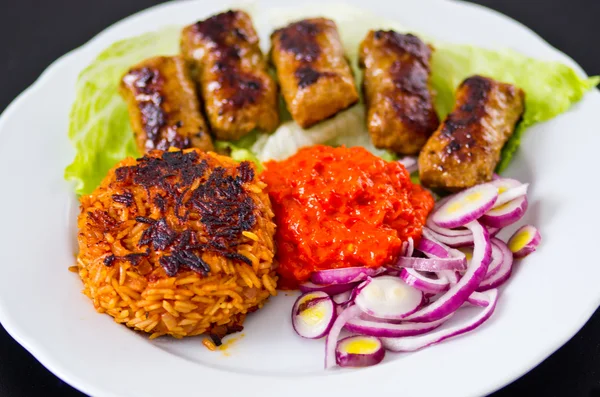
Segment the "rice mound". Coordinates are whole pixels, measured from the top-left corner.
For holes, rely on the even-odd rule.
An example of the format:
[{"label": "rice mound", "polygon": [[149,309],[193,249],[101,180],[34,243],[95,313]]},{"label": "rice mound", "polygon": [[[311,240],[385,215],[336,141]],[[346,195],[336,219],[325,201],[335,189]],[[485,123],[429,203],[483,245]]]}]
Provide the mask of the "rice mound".
[{"label": "rice mound", "polygon": [[275,230],[271,205],[267,194],[263,192],[265,184],[256,179],[254,166],[247,162],[238,163],[227,157],[192,149],[181,151],[153,151],[139,159],[127,158],[111,169],[99,187],[92,194],[80,197],[81,210],[78,220],[79,253],[77,257],[78,272],[84,284],[84,292],[92,301],[97,311],[111,315],[117,323],[151,334],[151,339],[166,334],[177,338],[208,333],[217,341],[228,333],[240,331],[246,314],[261,308],[270,295],[276,295],[276,282],[273,235]]}]

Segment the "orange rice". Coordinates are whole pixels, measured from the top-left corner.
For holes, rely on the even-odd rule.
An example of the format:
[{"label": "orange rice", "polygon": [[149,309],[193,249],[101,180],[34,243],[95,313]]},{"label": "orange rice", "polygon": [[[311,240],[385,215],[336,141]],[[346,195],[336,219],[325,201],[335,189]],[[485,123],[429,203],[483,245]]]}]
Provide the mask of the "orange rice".
[{"label": "orange rice", "polygon": [[78,221],[79,253],[76,260],[84,286],[84,293],[92,300],[97,312],[110,314],[117,322],[150,334],[152,338],[167,334],[177,338],[208,333],[222,338],[225,334],[240,330],[246,314],[262,307],[269,295],[276,295],[277,278],[275,271],[273,238],[275,227],[269,198],[263,191],[265,185],[255,177],[253,166],[248,163],[239,164],[230,158],[193,149],[180,152],[153,151],[141,159],[128,158],[122,161],[110,171],[100,186],[92,194],[80,197],[81,211]]}]

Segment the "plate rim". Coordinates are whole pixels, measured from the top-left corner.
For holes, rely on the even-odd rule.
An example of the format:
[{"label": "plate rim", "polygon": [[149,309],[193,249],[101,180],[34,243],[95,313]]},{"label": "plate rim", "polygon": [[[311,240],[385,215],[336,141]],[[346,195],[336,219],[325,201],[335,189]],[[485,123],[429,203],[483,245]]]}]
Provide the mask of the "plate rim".
[{"label": "plate rim", "polygon": [[[122,19],[107,27],[85,43],[61,56],[46,67],[36,80],[12,100],[0,115],[0,135],[4,129],[4,124],[29,96],[34,95],[57,70],[68,66],[77,57],[94,47],[96,43],[133,20],[151,13],[158,13],[167,8],[178,7],[183,3],[202,3],[202,0],[186,0],[184,1],[163,3],[141,10]],[[93,383],[86,382],[78,377],[75,371],[65,367],[53,359],[51,355],[46,352],[46,348],[36,342],[35,335],[18,325],[18,320],[7,313],[5,300],[0,291],[0,322],[9,335],[29,352],[46,368],[58,377],[80,391],[93,395],[119,396],[108,389]],[[490,385],[487,389],[490,394],[529,372],[562,346],[576,334],[588,321],[600,304],[600,297],[598,297],[595,304],[587,306],[580,323],[573,332],[556,338],[556,343],[527,362],[516,367],[527,367],[527,370],[514,370],[495,385]],[[474,8],[481,12],[495,15],[514,25],[525,33],[535,38],[538,42],[562,58],[582,76],[587,76],[584,70],[575,60],[546,41],[528,26],[502,13],[482,5],[459,0],[405,0],[403,1],[438,3],[442,2],[453,3],[461,7],[467,7]],[[600,89],[594,87],[592,91],[596,94],[600,93]],[[233,7],[238,4],[228,4]],[[344,3],[343,0],[337,3]]]}]

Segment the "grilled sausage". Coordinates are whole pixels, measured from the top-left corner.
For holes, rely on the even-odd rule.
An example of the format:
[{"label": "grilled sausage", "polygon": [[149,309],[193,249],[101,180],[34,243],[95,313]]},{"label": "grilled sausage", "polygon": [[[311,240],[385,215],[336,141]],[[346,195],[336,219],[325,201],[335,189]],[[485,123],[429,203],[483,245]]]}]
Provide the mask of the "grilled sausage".
[{"label": "grilled sausage", "polygon": [[364,69],[363,87],[367,109],[367,126],[375,147],[392,150],[397,153],[408,155],[417,154],[440,123],[434,108],[432,96],[429,86],[431,49],[417,37],[410,34],[405,35],[390,31],[369,31],[361,44],[359,52],[359,66]]},{"label": "grilled sausage", "polygon": [[299,21],[277,30],[271,34],[271,59],[276,68],[280,86],[288,108],[293,118],[301,127],[306,128],[341,111],[357,102],[359,98],[350,66],[345,58],[341,41],[335,23],[328,19],[316,18]]},{"label": "grilled sausage", "polygon": [[457,90],[454,109],[431,137],[421,151],[419,158],[420,179],[425,186],[453,191],[464,189],[491,180],[496,166],[499,161],[502,148],[513,133],[524,111],[524,93],[520,88],[480,76],[474,76],[466,79]]},{"label": "grilled sausage", "polygon": [[181,40],[181,51],[191,67],[204,101],[207,117],[214,135],[220,139],[237,140],[254,129],[270,132],[278,127],[279,121],[276,83],[267,70],[267,63],[259,47],[259,39],[248,15],[241,11],[228,11],[198,22],[183,29]]},{"label": "grilled sausage", "polygon": [[186,68],[183,58],[176,56],[174,57],[157,57],[148,59],[130,69],[122,78],[119,89],[120,93],[127,103],[130,117],[130,122],[136,138],[137,145],[142,153],[155,149],[166,150],[170,147],[183,148],[195,147],[207,151],[213,151],[213,146],[204,117],[200,112],[200,108],[195,87]]}]

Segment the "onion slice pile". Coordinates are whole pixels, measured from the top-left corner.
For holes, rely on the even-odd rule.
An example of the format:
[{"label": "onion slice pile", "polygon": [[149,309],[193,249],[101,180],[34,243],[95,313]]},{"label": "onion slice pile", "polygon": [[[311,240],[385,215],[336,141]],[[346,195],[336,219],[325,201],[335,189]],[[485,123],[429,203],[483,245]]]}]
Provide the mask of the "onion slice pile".
[{"label": "onion slice pile", "polygon": [[441,297],[431,304],[416,312],[406,318],[407,320],[415,322],[430,322],[444,317],[458,309],[478,287],[480,283],[485,277],[489,265],[491,261],[491,245],[488,232],[483,226],[476,221],[474,221],[466,225],[473,232],[475,244],[472,258],[464,276]]},{"label": "onion slice pile", "polygon": [[[319,271],[312,274],[311,281],[301,284],[300,289],[306,293],[299,298],[293,308],[292,319],[295,331],[304,338],[319,338],[326,335],[325,350],[325,368],[340,367],[359,367],[377,364],[384,359],[385,350],[396,352],[412,352],[474,330],[492,316],[498,302],[500,286],[510,278],[515,259],[524,257],[535,251],[541,242],[541,235],[535,227],[528,225],[517,230],[507,243],[496,237],[503,229],[522,219],[528,207],[527,185],[513,179],[496,177],[492,182],[483,184],[445,198],[438,203],[423,228],[421,238],[404,242],[400,251],[400,257],[393,263],[378,269],[355,267]],[[471,305],[475,314],[468,319],[448,321],[465,305]],[[355,335],[340,339],[344,331]]]},{"label": "onion slice pile", "polygon": [[498,298],[498,291],[494,289],[487,292],[485,296],[487,299],[487,306],[477,315],[464,324],[456,325],[443,329],[439,329],[429,333],[417,336],[398,338],[382,338],[382,342],[386,349],[396,352],[411,352],[440,342],[452,337],[460,335],[473,330],[485,322],[494,312]]}]

